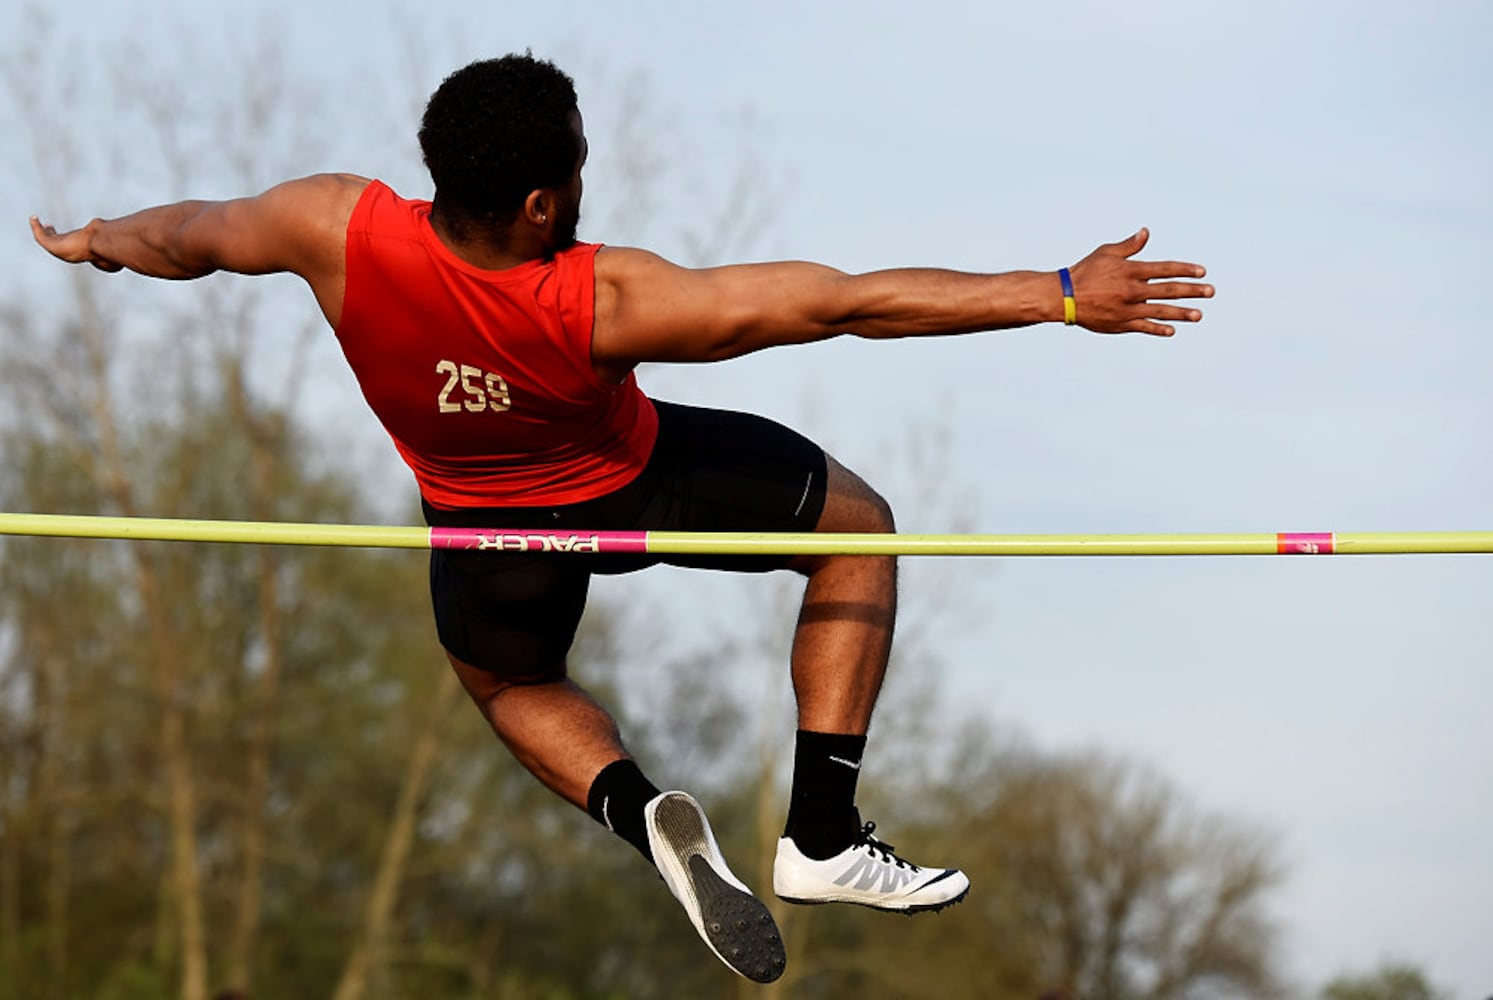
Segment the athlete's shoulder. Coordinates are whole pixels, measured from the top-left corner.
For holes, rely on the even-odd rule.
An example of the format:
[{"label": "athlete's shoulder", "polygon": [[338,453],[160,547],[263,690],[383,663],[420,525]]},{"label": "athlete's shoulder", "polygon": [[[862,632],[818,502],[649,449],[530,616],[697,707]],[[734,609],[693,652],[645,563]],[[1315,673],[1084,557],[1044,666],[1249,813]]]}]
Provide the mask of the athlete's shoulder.
[{"label": "athlete's shoulder", "polygon": [[378,179],[347,173],[326,173],[302,178],[309,195],[335,204],[350,217],[359,206],[366,205],[378,200],[384,200],[394,203],[405,201],[388,184]]},{"label": "athlete's shoulder", "polygon": [[348,173],[321,173],[286,181],[272,188],[260,197],[270,197],[283,204],[299,204],[312,211],[319,210],[323,212],[345,206],[350,209],[370,186],[376,183],[368,178]]},{"label": "athlete's shoulder", "polygon": [[596,264],[602,245],[596,243],[577,242],[546,257],[531,262],[529,267],[515,268],[513,274],[543,281],[546,275],[554,275],[563,283],[584,282],[588,295],[597,278]]},{"label": "athlete's shoulder", "polygon": [[388,187],[384,182],[357,174],[345,172],[330,172],[310,175],[302,179],[306,182],[319,185],[328,191],[335,190],[350,193],[360,193],[371,184],[377,184]]},{"label": "athlete's shoulder", "polygon": [[429,216],[431,205],[430,201],[404,197],[386,182],[352,175],[337,175],[326,183],[342,189],[340,217],[349,236],[356,234],[378,240],[392,239],[398,241],[419,242],[421,230]]},{"label": "athlete's shoulder", "polygon": [[598,284],[624,286],[639,280],[646,280],[680,269],[669,261],[654,252],[639,248],[624,246],[599,245],[595,257],[595,273]]},{"label": "athlete's shoulder", "polygon": [[598,252],[598,263],[605,261],[608,266],[625,267],[658,262],[668,263],[660,256],[650,251],[636,247],[626,246],[597,244]]},{"label": "athlete's shoulder", "polygon": [[575,242],[568,247],[556,253],[553,259],[561,261],[591,262],[605,248],[603,244],[587,242]]},{"label": "athlete's shoulder", "polygon": [[255,225],[267,227],[287,246],[305,246],[314,250],[324,245],[331,249],[344,238],[349,221],[370,181],[357,175],[328,173],[311,175],[279,183],[254,198],[228,204],[234,229],[240,239]]}]

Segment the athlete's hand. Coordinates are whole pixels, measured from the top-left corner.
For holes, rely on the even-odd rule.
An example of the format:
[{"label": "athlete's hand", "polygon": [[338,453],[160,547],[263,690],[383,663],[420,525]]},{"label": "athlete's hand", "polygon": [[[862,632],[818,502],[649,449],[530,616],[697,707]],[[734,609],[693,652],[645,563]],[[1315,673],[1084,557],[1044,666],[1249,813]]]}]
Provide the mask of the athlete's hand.
[{"label": "athlete's hand", "polygon": [[42,247],[57,258],[70,263],[88,263],[102,271],[116,272],[122,269],[121,264],[98,255],[92,248],[91,230],[87,227],[59,234],[52,225],[43,225],[37,217],[33,216],[29,220],[34,240]]},{"label": "athlete's hand", "polygon": [[1145,247],[1150,235],[1144,227],[1134,235],[1117,243],[1102,245],[1070,269],[1074,293],[1077,325],[1101,333],[1137,332],[1160,336],[1173,336],[1176,322],[1198,322],[1203,313],[1194,307],[1168,304],[1167,300],[1213,297],[1213,286],[1179,279],[1200,279],[1207,273],[1201,265],[1176,261],[1150,262],[1131,259]]}]

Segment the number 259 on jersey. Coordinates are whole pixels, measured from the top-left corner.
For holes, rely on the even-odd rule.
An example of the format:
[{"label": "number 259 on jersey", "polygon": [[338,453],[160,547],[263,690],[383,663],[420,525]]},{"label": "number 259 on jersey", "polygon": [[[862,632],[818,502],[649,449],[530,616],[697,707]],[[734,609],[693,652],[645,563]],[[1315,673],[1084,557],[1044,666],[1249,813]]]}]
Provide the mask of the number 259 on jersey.
[{"label": "number 259 on jersey", "polygon": [[447,380],[438,395],[438,410],[442,413],[494,411],[501,412],[511,409],[511,401],[508,385],[498,373],[484,371],[474,366],[443,359],[434,367],[437,373],[447,375]]}]

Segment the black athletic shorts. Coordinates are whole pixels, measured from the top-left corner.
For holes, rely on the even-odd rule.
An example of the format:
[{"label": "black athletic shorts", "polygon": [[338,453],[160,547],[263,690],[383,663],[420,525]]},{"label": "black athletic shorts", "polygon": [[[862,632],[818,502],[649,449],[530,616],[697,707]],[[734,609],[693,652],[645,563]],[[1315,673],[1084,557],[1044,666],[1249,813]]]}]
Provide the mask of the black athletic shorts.
[{"label": "black athletic shorts", "polygon": [[[433,526],[489,528],[774,532],[813,532],[826,499],[826,456],[816,444],[772,420],[748,414],[658,402],[659,428],[656,446],[642,474],[621,489],[591,501],[559,506],[442,510],[423,504],[426,521]],[[786,567],[789,556],[621,555],[434,550],[430,561],[431,589],[438,635],[443,646],[458,659],[514,682],[533,683],[564,677],[565,662],[584,608],[591,574],[621,574],[659,564],[744,572],[764,572]]]}]

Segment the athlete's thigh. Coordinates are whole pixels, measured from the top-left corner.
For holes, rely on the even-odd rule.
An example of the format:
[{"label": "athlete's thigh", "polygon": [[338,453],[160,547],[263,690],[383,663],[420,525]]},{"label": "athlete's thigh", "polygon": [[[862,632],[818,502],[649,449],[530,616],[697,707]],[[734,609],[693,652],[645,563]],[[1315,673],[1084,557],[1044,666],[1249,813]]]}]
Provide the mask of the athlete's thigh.
[{"label": "athlete's thigh", "polygon": [[[752,414],[660,403],[659,477],[647,520],[649,529],[703,532],[806,532],[815,530],[826,500],[827,470],[825,452],[808,438],[772,420]],[[754,572],[786,568],[789,558],[781,556],[668,556],[662,560],[672,565]]]},{"label": "athlete's thigh", "polygon": [[431,555],[430,586],[438,637],[445,650],[462,661],[513,683],[532,683],[563,678],[566,672],[566,660],[585,606],[591,572],[584,556],[553,553],[535,554],[436,549]]}]

